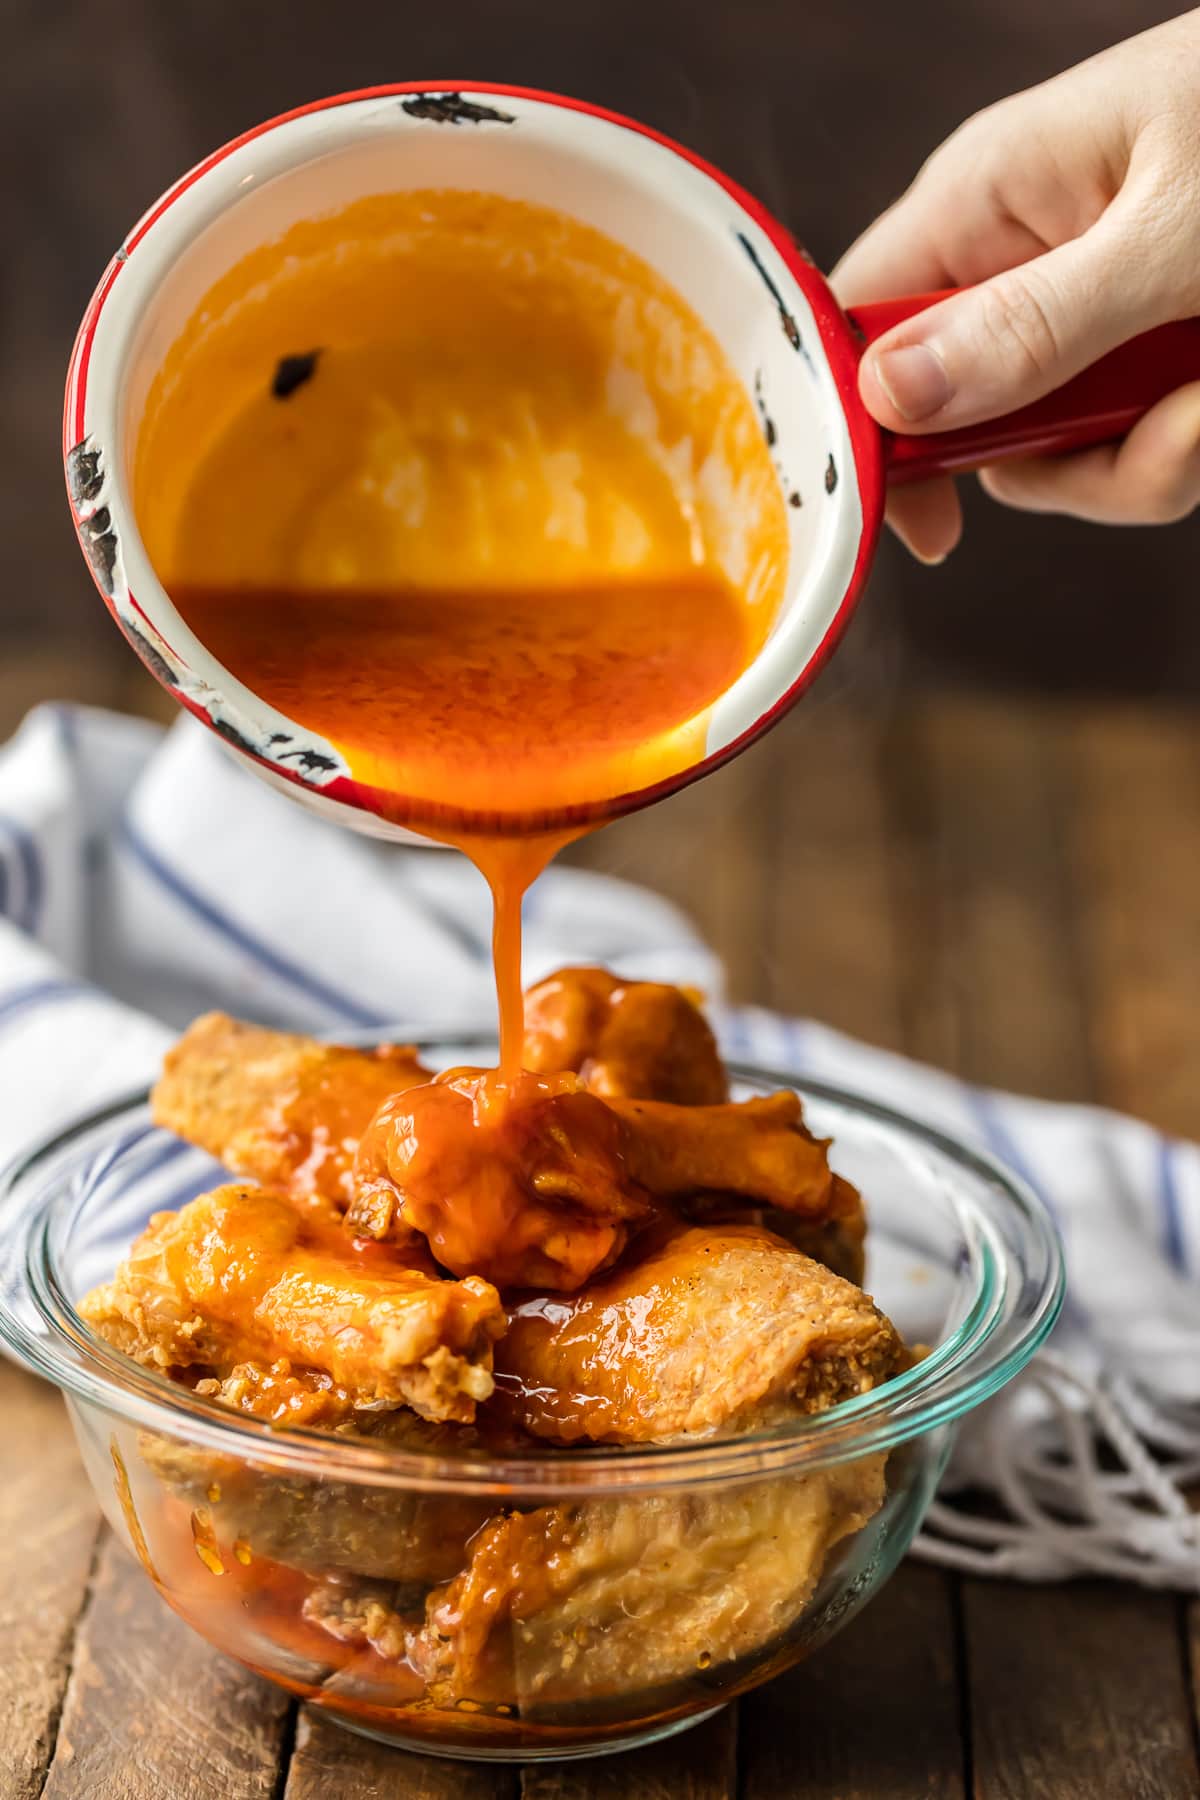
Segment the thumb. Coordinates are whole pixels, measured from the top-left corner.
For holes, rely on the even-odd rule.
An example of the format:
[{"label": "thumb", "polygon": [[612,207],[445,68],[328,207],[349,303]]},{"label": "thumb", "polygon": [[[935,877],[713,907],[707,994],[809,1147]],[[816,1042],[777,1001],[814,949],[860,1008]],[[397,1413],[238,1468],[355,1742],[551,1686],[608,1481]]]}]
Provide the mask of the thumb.
[{"label": "thumb", "polygon": [[893,328],[865,352],[858,375],[863,402],[881,425],[899,432],[941,431],[1010,413],[1053,390],[1127,339],[1168,317],[1151,287],[1152,276],[1111,223],[1111,212],[1084,235],[947,299]]}]

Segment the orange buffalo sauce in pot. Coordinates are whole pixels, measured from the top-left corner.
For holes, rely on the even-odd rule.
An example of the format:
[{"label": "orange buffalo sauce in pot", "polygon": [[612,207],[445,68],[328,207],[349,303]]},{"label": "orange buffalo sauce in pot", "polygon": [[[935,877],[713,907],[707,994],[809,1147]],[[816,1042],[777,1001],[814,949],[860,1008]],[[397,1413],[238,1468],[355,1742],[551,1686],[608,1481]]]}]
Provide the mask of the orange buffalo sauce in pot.
[{"label": "orange buffalo sauce in pot", "polygon": [[442,190],[373,196],[258,247],[216,283],[170,350],[150,389],[135,452],[134,498],[145,546],[175,606],[204,645],[252,692],[338,749],[357,782],[383,793],[386,815],[465,849],[492,884],[503,1069],[511,1077],[520,1066],[520,902],[524,890],[568,836],[537,825],[566,808],[603,805],[701,760],[710,710],[761,648],[782,596],[788,555],[784,502],[754,406],[716,341],[684,300],[646,264],[604,235],[557,212],[489,194]]}]

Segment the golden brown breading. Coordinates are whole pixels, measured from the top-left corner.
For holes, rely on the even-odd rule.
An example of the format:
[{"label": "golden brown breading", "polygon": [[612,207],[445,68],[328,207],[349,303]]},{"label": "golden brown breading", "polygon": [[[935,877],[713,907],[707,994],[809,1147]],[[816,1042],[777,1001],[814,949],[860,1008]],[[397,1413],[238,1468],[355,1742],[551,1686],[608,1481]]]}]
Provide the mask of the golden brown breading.
[{"label": "golden brown breading", "polygon": [[[270,1364],[247,1360],[229,1367],[221,1363],[222,1373],[195,1373],[191,1383],[193,1391],[220,1404],[276,1426],[335,1427],[355,1415],[355,1397],[350,1390],[333,1381],[328,1374],[310,1367],[297,1367],[283,1357]],[[187,1382],[189,1376],[179,1373],[178,1378]]]},{"label": "golden brown breading", "polygon": [[577,1295],[538,1295],[516,1305],[495,1356],[496,1392],[490,1408],[538,1437],[559,1441],[644,1442],[691,1434],[744,1429],[770,1409],[815,1413],[879,1384],[903,1367],[904,1347],[890,1322],[861,1291],[760,1226],[675,1226],[646,1235],[624,1263]]},{"label": "golden brown breading", "polygon": [[666,1200],[708,1191],[742,1196],[757,1203],[817,1218],[828,1216],[834,1181],[828,1162],[828,1143],[814,1138],[803,1125],[801,1101],[791,1090],[714,1106],[681,1107],[654,1101],[612,1099],[607,1104],[626,1127],[625,1156],[630,1175],[653,1195]]},{"label": "golden brown breading", "polygon": [[705,1225],[725,1223],[759,1224],[791,1243],[803,1253],[861,1288],[865,1270],[866,1211],[860,1194],[846,1179],[834,1174],[828,1215],[815,1219],[774,1207],[758,1207],[736,1195],[710,1194],[689,1197],[680,1203],[687,1217]]},{"label": "golden brown breading", "polygon": [[[287,1473],[255,1464],[245,1456],[224,1456],[149,1431],[138,1441],[142,1459],[168,1489],[192,1507],[203,1507],[221,1546],[237,1544],[248,1554],[318,1575],[346,1573],[420,1589],[420,1601],[431,1586],[454,1577],[469,1561],[468,1541],[494,1510],[495,1500],[446,1494],[424,1494],[408,1488]],[[472,1425],[434,1424],[404,1408],[392,1412],[354,1417],[333,1434],[448,1458],[483,1451],[484,1443]]]},{"label": "golden brown breading", "polygon": [[547,1074],[571,1069],[582,1076],[592,1092],[604,1098],[623,1097],[654,1099],[688,1105],[718,1103],[728,1098],[727,1082],[713,1033],[690,993],[680,988],[652,982],[625,982],[600,967],[563,968],[526,992],[524,1066],[531,1071]]},{"label": "golden brown breading", "polygon": [[321,1372],[358,1407],[407,1403],[430,1418],[471,1420],[476,1402],[491,1392],[491,1345],[505,1326],[499,1297],[488,1283],[473,1277],[457,1283],[439,1278],[427,1256],[380,1245],[357,1251],[336,1224],[262,1188],[231,1185],[190,1202],[180,1212],[156,1214],[111,1283],[90,1294],[80,1310],[96,1331],[138,1361],[166,1370],[202,1366],[218,1379],[228,1378],[236,1364],[287,1364]]},{"label": "golden brown breading", "polygon": [[473,1540],[468,1568],[428,1599],[424,1629],[402,1634],[399,1619],[376,1614],[367,1622],[378,1648],[403,1642],[408,1661],[425,1677],[433,1703],[448,1706],[465,1699],[515,1705],[526,1718],[554,1705],[655,1691],[671,1683],[708,1680],[725,1663],[770,1651],[804,1612],[835,1543],[866,1524],[884,1499],[882,1455],[811,1474],[754,1481],[735,1488],[565,1504],[495,1517]]},{"label": "golden brown breading", "polygon": [[327,1045],[312,1039],[243,1023],[218,1012],[197,1018],[165,1058],[163,1073],[152,1094],[154,1121],[211,1153],[233,1173],[250,1177],[300,1198],[322,1198],[344,1208],[353,1197],[352,1169],[358,1141],[377,1109],[394,1093],[430,1079],[410,1046],[383,1045],[373,1050]]}]

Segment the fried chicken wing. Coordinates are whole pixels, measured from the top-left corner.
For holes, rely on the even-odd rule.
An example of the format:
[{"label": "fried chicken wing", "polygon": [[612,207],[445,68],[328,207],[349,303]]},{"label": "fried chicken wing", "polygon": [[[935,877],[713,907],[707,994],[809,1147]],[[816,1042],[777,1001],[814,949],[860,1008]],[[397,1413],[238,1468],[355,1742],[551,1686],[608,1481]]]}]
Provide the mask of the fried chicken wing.
[{"label": "fried chicken wing", "polygon": [[592,1092],[604,1098],[627,1097],[654,1099],[686,1105],[720,1103],[728,1098],[727,1081],[711,1029],[691,995],[678,987],[648,982],[624,982],[600,967],[564,968],[530,989],[525,996],[524,1067],[539,1074],[570,1070],[580,1073]]},{"label": "fried chicken wing", "polygon": [[[470,1562],[460,1575],[428,1597],[424,1629],[403,1634],[404,1654],[426,1679],[430,1699],[442,1706],[468,1700],[513,1704],[526,1718],[555,1705],[655,1690],[708,1675],[728,1662],[771,1651],[808,1605],[834,1544],[863,1526],[882,1504],[884,1458],[879,1455],[811,1474],[756,1481],[734,1489],[586,1502],[497,1516],[472,1541]],[[400,1642],[399,1620],[373,1617],[376,1647]]]},{"label": "fried chicken wing", "polygon": [[93,1292],[80,1309],[93,1328],[136,1360],[166,1370],[201,1366],[228,1379],[235,1364],[289,1364],[320,1372],[357,1407],[407,1403],[430,1418],[470,1420],[476,1402],[491,1392],[491,1345],[505,1325],[496,1290],[475,1276],[457,1282],[440,1279],[426,1255],[376,1246],[357,1252],[339,1229],[265,1189],[231,1185],[190,1202],[180,1212],[156,1214],[111,1283]]},{"label": "fried chicken wing", "polygon": [[777,1409],[815,1413],[879,1384],[903,1367],[904,1348],[893,1326],[864,1293],[760,1226],[701,1227],[677,1224],[647,1236],[627,1261],[576,1296],[538,1295],[512,1307],[508,1331],[496,1349],[494,1410],[535,1435],[556,1441],[644,1442],[691,1434],[743,1429]]},{"label": "fried chicken wing", "polygon": [[[407,1047],[353,1051],[211,1015],[196,1022],[169,1057],[154,1096],[155,1117],[247,1177],[153,1220],[113,1278],[80,1308],[96,1332],[130,1356],[222,1405],[277,1426],[303,1425],[446,1461],[575,1444],[649,1444],[759,1430],[862,1394],[908,1367],[909,1356],[891,1323],[846,1275],[862,1278],[865,1215],[858,1191],[833,1173],[792,1092],[732,1103],[710,1027],[686,991],[584,968],[562,970],[527,995],[525,1074],[456,1069],[432,1079]],[[607,1496],[513,1510],[514,1488],[482,1483],[437,1495],[387,1481],[369,1458],[358,1481],[271,1466],[252,1446],[228,1456],[147,1431],[138,1446],[183,1543],[303,1645],[311,1666],[426,1706],[554,1720],[556,1711],[649,1695],[648,1711],[751,1673],[820,1624],[830,1554],[877,1513],[884,1495],[884,1457],[695,1491]]]},{"label": "fried chicken wing", "polygon": [[614,1261],[624,1247],[631,1225],[649,1215],[652,1201],[627,1171],[623,1123],[575,1075],[541,1076],[525,1074],[510,1083],[480,1071],[464,1069],[398,1096],[384,1107],[364,1137],[359,1156],[360,1195],[347,1214],[347,1225],[365,1235],[389,1241],[398,1228],[422,1233],[440,1263],[456,1273],[477,1272],[502,1287],[538,1286],[571,1292]]},{"label": "fried chicken wing", "polygon": [[[202,1508],[215,1540],[224,1550],[240,1544],[243,1553],[318,1575],[341,1573],[402,1584],[414,1596],[418,1613],[429,1589],[461,1572],[469,1560],[468,1541],[494,1510],[494,1501],[447,1494],[424,1494],[411,1489],[287,1473],[147,1432],[138,1443],[142,1459],[167,1490],[193,1508]],[[338,1428],[337,1434],[454,1460],[465,1453],[482,1453],[486,1445],[472,1425],[432,1423],[406,1409],[360,1416]]]},{"label": "fried chicken wing", "polygon": [[354,1392],[334,1381],[326,1372],[307,1367],[297,1367],[284,1357],[270,1364],[246,1359],[230,1367],[220,1363],[221,1373],[211,1373],[206,1370],[175,1371],[178,1380],[190,1383],[194,1392],[231,1409],[277,1426],[302,1426],[318,1428],[335,1428],[354,1415],[356,1403]]},{"label": "fried chicken wing", "polygon": [[367,1049],[322,1044],[303,1036],[268,1030],[213,1012],[195,1020],[165,1058],[163,1073],[152,1094],[154,1121],[211,1153],[233,1173],[250,1177],[300,1198],[321,1198],[344,1208],[354,1196],[352,1173],[357,1142],[378,1109],[392,1094],[430,1079],[412,1047],[391,1045]]},{"label": "fried chicken wing", "polygon": [[626,1158],[631,1176],[656,1197],[668,1198],[715,1191],[820,1219],[828,1213],[834,1180],[828,1162],[827,1143],[814,1137],[803,1127],[801,1101],[791,1090],[785,1090],[771,1095],[706,1107],[680,1107],[657,1101],[614,1099],[607,1103],[626,1126]]},{"label": "fried chicken wing", "polygon": [[746,1223],[762,1225],[835,1273],[861,1288],[865,1270],[866,1213],[860,1193],[846,1179],[834,1174],[827,1215],[816,1219],[775,1207],[757,1207],[736,1195],[707,1194],[690,1197],[681,1204],[686,1216],[703,1224]]}]

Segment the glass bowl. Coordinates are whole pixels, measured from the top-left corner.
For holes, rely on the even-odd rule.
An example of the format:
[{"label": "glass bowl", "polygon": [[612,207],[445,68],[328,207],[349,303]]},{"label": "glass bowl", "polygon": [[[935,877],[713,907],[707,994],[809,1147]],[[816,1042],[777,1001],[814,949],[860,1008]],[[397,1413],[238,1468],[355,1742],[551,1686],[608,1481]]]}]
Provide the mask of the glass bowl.
[{"label": "glass bowl", "polygon": [[[357,1729],[404,1747],[455,1756],[523,1760],[581,1756],[629,1747],[682,1729],[821,1646],[885,1581],[913,1539],[944,1465],[956,1421],[1018,1373],[1050,1331],[1062,1300],[1062,1260],[1054,1228],[1034,1194],[989,1156],[885,1107],[830,1087],[734,1064],[735,1091],[742,1095],[796,1085],[815,1133],[833,1138],[833,1166],[863,1190],[870,1216],[867,1287],[922,1357],[903,1375],[828,1412],[748,1436],[639,1447],[487,1452],[461,1427],[366,1437],[273,1427],[226,1410],[133,1364],[90,1334],[74,1307],[115,1265],[153,1211],[180,1205],[224,1178],[214,1161],[152,1125],[145,1095],[110,1107],[65,1131],[10,1168],[0,1187],[0,1336],[17,1358],[62,1388],[103,1511],[168,1604],[214,1645]],[[488,1061],[488,1044],[425,1045],[434,1064]]]}]

